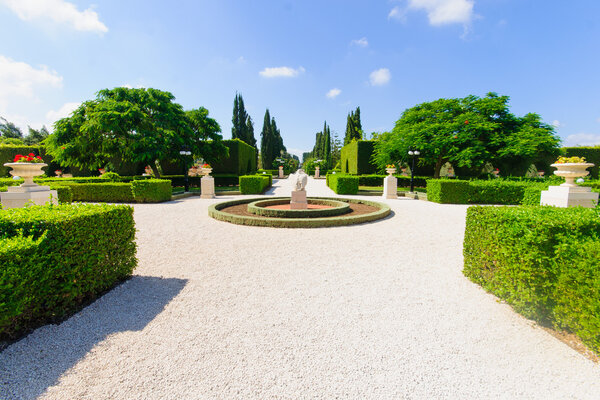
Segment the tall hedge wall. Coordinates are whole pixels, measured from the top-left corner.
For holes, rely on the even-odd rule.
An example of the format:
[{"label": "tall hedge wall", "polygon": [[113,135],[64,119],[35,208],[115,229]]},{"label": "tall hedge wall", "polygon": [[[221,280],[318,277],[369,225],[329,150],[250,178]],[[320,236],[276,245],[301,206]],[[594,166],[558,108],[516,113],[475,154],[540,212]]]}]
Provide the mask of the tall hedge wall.
[{"label": "tall hedge wall", "polygon": [[0,301],[0,340],[17,338],[21,334],[45,323],[59,320],[87,302],[131,275],[137,264],[133,210],[130,206],[92,205],[60,205],[49,207],[36,207],[0,210]]},{"label": "tall hedge wall", "polygon": [[353,141],[345,146],[341,150],[341,159],[342,173],[355,175],[372,174],[376,173],[376,166],[370,161],[374,150],[375,141],[368,141],[360,140],[358,141]]},{"label": "tall hedge wall", "polygon": [[[586,161],[595,164],[595,166],[588,169],[590,172],[590,176],[594,179],[599,179],[600,155],[600,146],[596,146],[594,147],[566,147],[561,149],[567,157],[579,156],[577,157],[585,157]],[[552,168],[550,169],[553,171],[556,169]]]},{"label": "tall hedge wall", "polygon": [[229,148],[229,156],[212,163],[213,173],[218,174],[230,174],[243,175],[255,173],[257,169],[257,154],[255,148],[238,139],[231,140],[224,140],[223,143]]},{"label": "tall hedge wall", "polygon": [[574,333],[596,352],[600,352],[600,270],[597,265],[600,254],[600,217],[596,210],[580,208],[532,207],[472,207],[468,209],[464,242],[464,274],[473,281],[513,306],[515,310],[527,317]]}]

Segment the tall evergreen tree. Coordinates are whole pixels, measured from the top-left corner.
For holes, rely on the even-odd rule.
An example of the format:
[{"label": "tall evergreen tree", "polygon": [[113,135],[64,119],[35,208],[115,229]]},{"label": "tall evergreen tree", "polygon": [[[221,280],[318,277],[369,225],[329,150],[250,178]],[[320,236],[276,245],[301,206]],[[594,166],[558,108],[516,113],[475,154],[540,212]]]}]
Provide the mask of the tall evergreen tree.
[{"label": "tall evergreen tree", "polygon": [[344,139],[344,145],[348,144],[353,140],[362,140],[362,125],[360,117],[360,109],[361,108],[357,107],[356,111],[349,114],[348,113],[346,131]]},{"label": "tall evergreen tree", "polygon": [[327,169],[331,168],[331,136],[330,127],[328,127],[326,123],[325,121],[324,130],[324,143],[323,160],[325,160]]},{"label": "tall evergreen tree", "polygon": [[246,112],[242,95],[236,93],[234,104],[232,122],[232,139],[239,139],[256,148],[257,141],[254,136],[253,125],[250,117]]},{"label": "tall evergreen tree", "polygon": [[344,140],[344,145],[346,145],[352,141],[354,137],[354,130],[355,130],[354,126],[354,122],[353,113],[349,113],[347,117],[347,123],[345,135]]},{"label": "tall evergreen tree", "polygon": [[254,127],[252,119],[248,114],[246,122],[246,136],[247,140],[244,141],[257,149],[257,142],[254,133]]},{"label": "tall evergreen tree", "polygon": [[270,114],[268,108],[265,113],[261,135],[261,160],[263,169],[268,169],[272,168],[272,164],[274,159],[273,154],[273,150],[275,146],[275,139],[272,131],[271,120]]},{"label": "tall evergreen tree", "polygon": [[359,136],[360,134],[360,137],[358,137],[359,140],[362,139],[363,133],[360,111],[360,107],[357,107],[354,114],[354,120],[355,136]]}]

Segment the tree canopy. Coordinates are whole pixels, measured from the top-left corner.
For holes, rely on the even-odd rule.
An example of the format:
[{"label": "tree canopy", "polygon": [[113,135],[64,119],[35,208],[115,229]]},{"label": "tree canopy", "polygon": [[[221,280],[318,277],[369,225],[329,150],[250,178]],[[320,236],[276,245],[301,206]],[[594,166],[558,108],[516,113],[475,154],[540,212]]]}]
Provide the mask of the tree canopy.
[{"label": "tree canopy", "polygon": [[239,139],[256,148],[257,146],[257,142],[254,135],[254,126],[251,118],[246,112],[242,95],[236,93],[234,104],[232,122],[232,139]]},{"label": "tree canopy", "polygon": [[13,123],[8,121],[4,118],[0,116],[0,136],[7,139],[11,138],[12,139],[22,139],[23,134],[20,128]]},{"label": "tree canopy", "polygon": [[360,113],[360,107],[357,107],[357,109],[349,114],[348,113],[347,119],[347,123],[345,135],[344,140],[344,145],[348,144],[354,140],[361,140],[363,136],[362,125]]},{"label": "tree canopy", "polygon": [[133,89],[120,87],[113,89],[105,89],[98,92],[96,99],[84,102],[68,117],[57,121],[54,126],[54,132],[46,141],[50,153],[60,165],[91,169],[103,167],[108,161],[116,157],[126,161],[147,163],[153,168],[155,175],[159,176],[155,161],[164,160],[181,160],[179,152],[184,149],[191,151],[194,156],[212,159],[218,154],[226,154],[226,148],[221,142],[220,128],[217,122],[208,117],[208,110],[201,108],[185,113],[182,106],[174,102],[174,97],[171,93],[150,88]]},{"label": "tree canopy", "polygon": [[490,93],[483,98],[474,96],[452,99],[442,99],[420,104],[405,111],[396,123],[392,132],[381,133],[376,143],[374,159],[378,165],[409,161],[408,150],[420,150],[419,161],[421,165],[433,167],[435,177],[439,177],[441,167],[448,162],[459,168],[478,169],[489,163],[499,168],[503,175],[517,174],[538,160],[557,154],[559,139],[554,132],[553,127],[540,121],[539,115],[530,113],[520,118],[509,112],[508,103],[509,97]]}]

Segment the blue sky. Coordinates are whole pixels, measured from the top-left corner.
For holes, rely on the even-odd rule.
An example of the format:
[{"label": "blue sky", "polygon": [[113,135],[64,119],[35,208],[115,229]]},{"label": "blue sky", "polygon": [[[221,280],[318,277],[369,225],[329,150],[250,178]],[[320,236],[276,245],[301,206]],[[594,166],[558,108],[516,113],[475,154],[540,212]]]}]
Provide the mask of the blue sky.
[{"label": "blue sky", "polygon": [[322,129],[324,120],[343,138],[347,113],[360,105],[364,132],[390,130],[405,108],[443,97],[484,96],[489,90],[511,97],[511,110],[518,115],[536,111],[546,123],[553,124],[566,145],[600,145],[600,3],[596,0],[559,1],[487,0],[444,0],[356,1],[346,0],[294,1],[254,0],[172,1],[0,0],[0,115],[23,127],[50,124],[68,113],[82,101],[94,98],[98,90],[117,86],[152,87],[172,92],[185,109],[205,106],[222,127],[224,138],[230,138],[232,106],[236,91],[243,95],[247,110],[254,120],[258,141],[266,107],[275,118],[287,148],[296,154],[313,148],[315,133]]}]

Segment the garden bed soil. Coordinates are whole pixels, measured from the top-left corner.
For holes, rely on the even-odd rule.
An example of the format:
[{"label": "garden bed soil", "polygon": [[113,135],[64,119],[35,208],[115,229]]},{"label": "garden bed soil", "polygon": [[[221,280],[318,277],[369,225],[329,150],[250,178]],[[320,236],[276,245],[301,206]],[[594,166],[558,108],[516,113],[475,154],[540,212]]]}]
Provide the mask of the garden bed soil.
[{"label": "garden bed soil", "polygon": [[[264,208],[271,209],[287,210],[291,210],[291,204],[281,204],[277,205],[273,205],[264,207]],[[332,206],[320,204],[309,204],[311,203],[307,204],[307,209],[328,209],[333,208]]]},{"label": "garden bed soil", "polygon": [[[259,218],[276,218],[274,217],[265,217],[247,212],[248,204],[246,203],[227,207],[219,210],[222,212],[236,215]],[[350,209],[351,211],[345,214],[344,213],[344,217],[349,216],[355,216],[372,213],[378,211],[379,208],[372,206],[364,204],[353,203],[349,203]],[[330,217],[318,217],[321,218],[337,218],[340,216],[332,216]]]}]

